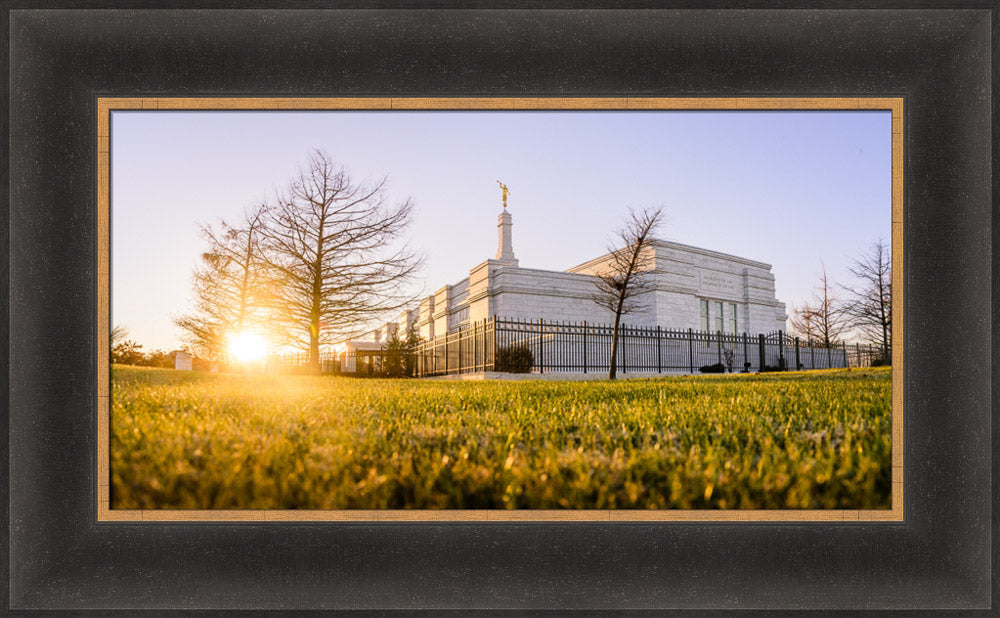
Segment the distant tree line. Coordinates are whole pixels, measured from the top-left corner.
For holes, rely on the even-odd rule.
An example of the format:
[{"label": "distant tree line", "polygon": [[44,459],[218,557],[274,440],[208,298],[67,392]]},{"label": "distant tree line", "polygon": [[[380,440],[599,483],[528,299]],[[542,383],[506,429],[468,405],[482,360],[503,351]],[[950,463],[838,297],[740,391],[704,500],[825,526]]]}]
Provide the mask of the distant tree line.
[{"label": "distant tree line", "polygon": [[[174,368],[177,349],[169,352],[157,349],[147,353],[142,351],[143,345],[130,338],[125,327],[119,325],[114,327],[111,334],[111,362],[115,364],[164,368]],[[195,357],[192,359],[194,368],[209,368],[204,360]]]},{"label": "distant tree line", "polygon": [[274,198],[246,210],[241,220],[205,226],[202,231],[207,247],[193,275],[193,302],[190,311],[174,319],[192,350],[209,361],[224,361],[228,336],[250,329],[265,334],[268,340],[281,347],[293,347],[307,351],[309,368],[319,372],[319,346],[354,336],[375,319],[409,304],[414,296],[406,294],[407,285],[424,261],[402,239],[411,219],[412,203],[409,199],[391,205],[385,198],[386,178],[371,183],[357,182],[325,152],[316,150],[286,186],[276,190]]},{"label": "distant tree line", "polygon": [[824,266],[812,298],[794,308],[790,320],[791,332],[811,344],[823,347],[830,347],[840,344],[849,336],[854,336],[881,349],[883,362],[888,363],[890,359],[892,340],[892,286],[891,253],[884,240],[879,239],[860,257],[853,260],[849,269],[855,280],[853,285],[842,285],[831,282],[828,278]]}]

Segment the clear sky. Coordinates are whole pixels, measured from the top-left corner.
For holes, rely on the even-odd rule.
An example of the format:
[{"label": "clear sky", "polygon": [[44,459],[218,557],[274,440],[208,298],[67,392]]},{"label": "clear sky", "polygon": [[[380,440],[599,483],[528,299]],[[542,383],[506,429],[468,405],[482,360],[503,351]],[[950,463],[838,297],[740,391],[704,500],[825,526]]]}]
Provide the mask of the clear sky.
[{"label": "clear sky", "polygon": [[832,281],[850,283],[847,265],[877,239],[890,239],[891,120],[889,111],[834,112],[678,111],[530,112],[189,112],[133,111],[112,114],[112,319],[148,350],[179,348],[181,335],[170,319],[186,311],[191,299],[191,274],[205,246],[198,228],[221,219],[236,223],[243,209],[269,197],[289,180],[314,148],[325,150],[358,180],[388,177],[387,197],[393,201],[411,197],[415,205],[410,244],[428,257],[420,282],[426,294],[463,279],[471,267],[495,255],[501,199],[497,179],[508,185],[514,249],[522,267],[562,270],[601,255],[629,209],[662,206],[667,217],[658,237],[770,263],[776,279],[777,296],[790,310],[810,297],[823,262]]}]

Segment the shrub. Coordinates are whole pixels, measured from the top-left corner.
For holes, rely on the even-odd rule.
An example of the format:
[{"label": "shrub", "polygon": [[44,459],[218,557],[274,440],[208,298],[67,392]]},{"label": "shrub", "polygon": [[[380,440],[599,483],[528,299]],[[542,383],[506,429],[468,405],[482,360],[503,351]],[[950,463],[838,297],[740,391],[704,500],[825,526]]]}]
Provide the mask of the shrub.
[{"label": "shrub", "polygon": [[532,351],[525,345],[514,345],[497,350],[496,354],[494,367],[496,371],[515,373],[527,373],[531,371],[534,361]]},{"label": "shrub", "polygon": [[383,361],[380,373],[387,377],[397,378],[414,376],[416,367],[416,351],[422,340],[413,325],[409,330],[405,339],[401,339],[395,331],[383,348]]},{"label": "shrub", "polygon": [[195,356],[192,359],[192,369],[195,371],[218,371],[220,368],[218,364],[208,360]]},{"label": "shrub", "polygon": [[699,369],[700,372],[705,373],[725,373],[726,369],[725,365],[722,363],[717,363],[712,365],[701,366]]},{"label": "shrub", "polygon": [[871,366],[872,367],[891,366],[891,360],[882,356],[879,356],[872,359]]},{"label": "shrub", "polygon": [[399,338],[395,332],[394,332],[383,348],[383,361],[380,373],[388,377],[394,378],[409,377],[412,373],[412,351],[405,341]]},{"label": "shrub", "polygon": [[145,360],[145,356],[141,351],[142,345],[132,340],[126,340],[116,345],[112,348],[111,355],[112,362],[117,364],[134,365],[142,365]]}]

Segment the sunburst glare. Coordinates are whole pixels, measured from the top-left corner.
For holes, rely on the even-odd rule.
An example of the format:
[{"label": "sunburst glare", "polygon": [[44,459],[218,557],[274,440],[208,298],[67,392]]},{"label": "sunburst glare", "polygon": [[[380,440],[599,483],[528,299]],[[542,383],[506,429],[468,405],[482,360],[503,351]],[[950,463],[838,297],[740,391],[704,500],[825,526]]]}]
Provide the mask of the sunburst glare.
[{"label": "sunburst glare", "polygon": [[236,334],[231,338],[228,347],[229,352],[236,361],[241,362],[251,362],[260,360],[264,358],[267,352],[268,345],[266,339],[259,334],[245,331]]}]

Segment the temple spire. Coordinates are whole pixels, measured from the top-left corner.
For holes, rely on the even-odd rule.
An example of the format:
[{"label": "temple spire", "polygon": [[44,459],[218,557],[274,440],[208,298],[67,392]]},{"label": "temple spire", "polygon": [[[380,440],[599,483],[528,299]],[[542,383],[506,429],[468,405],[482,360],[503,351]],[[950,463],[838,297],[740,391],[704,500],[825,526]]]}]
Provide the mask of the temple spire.
[{"label": "temple spire", "polygon": [[506,185],[498,181],[502,191],[502,199],[503,209],[499,216],[498,223],[498,248],[496,259],[504,261],[516,266],[517,262],[512,247],[512,217],[507,210],[507,197],[509,190]]}]

